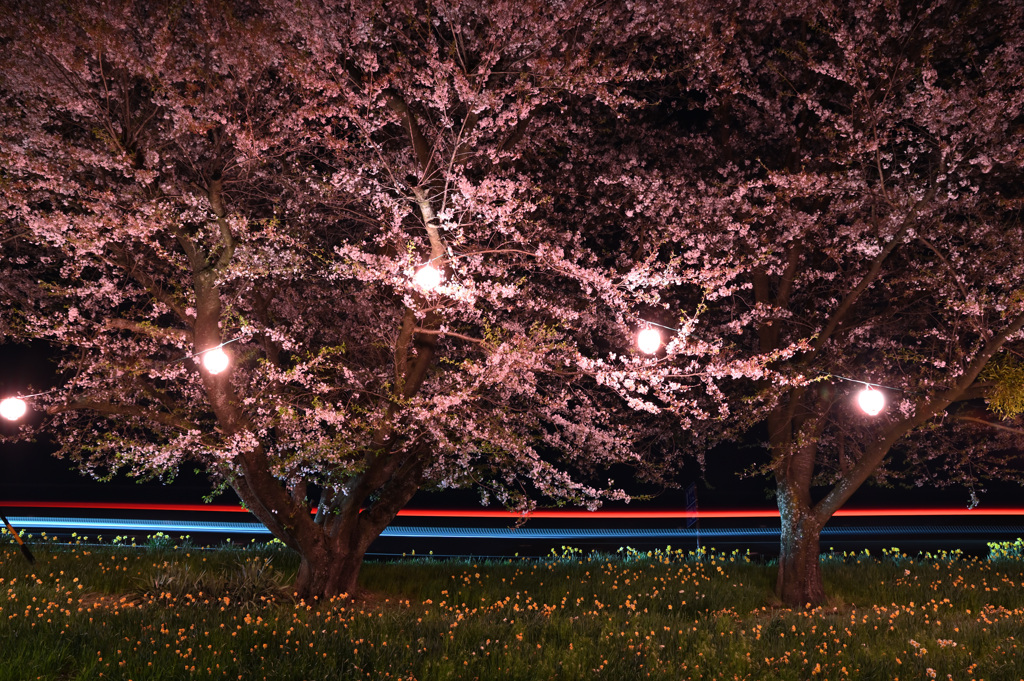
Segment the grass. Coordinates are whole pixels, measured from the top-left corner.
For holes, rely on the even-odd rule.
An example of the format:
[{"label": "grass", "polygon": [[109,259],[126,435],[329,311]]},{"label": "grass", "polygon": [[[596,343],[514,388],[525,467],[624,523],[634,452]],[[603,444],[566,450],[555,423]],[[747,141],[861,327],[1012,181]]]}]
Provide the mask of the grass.
[{"label": "grass", "polygon": [[956,552],[910,557],[894,549],[881,554],[827,554],[823,560],[826,586],[834,601],[827,607],[799,611],[779,607],[772,595],[774,566],[754,563],[741,554],[621,551],[616,555],[589,554],[566,548],[548,558],[477,562],[406,559],[365,565],[361,584],[375,596],[365,601],[295,602],[280,589],[294,575],[295,559],[278,548],[265,546],[205,551],[194,547],[176,548],[161,539],[144,548],[120,545],[64,545],[34,539],[37,563],[31,567],[12,544],[0,547],[0,681],[11,679],[389,679],[882,679],[1024,679],[1024,543],[995,546],[989,559],[969,558]]}]

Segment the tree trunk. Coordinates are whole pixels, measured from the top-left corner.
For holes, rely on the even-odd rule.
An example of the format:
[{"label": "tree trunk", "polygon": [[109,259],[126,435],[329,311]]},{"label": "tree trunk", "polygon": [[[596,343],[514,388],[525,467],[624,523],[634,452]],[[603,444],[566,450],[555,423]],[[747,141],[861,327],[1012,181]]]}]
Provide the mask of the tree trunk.
[{"label": "tree trunk", "polygon": [[354,597],[357,593],[357,583],[365,552],[360,550],[346,551],[338,549],[332,551],[308,551],[300,554],[300,564],[293,590],[296,597],[308,602],[317,598],[322,600],[344,595]]},{"label": "tree trunk", "polygon": [[780,494],[781,535],[776,594],[787,607],[819,606],[826,602],[820,566],[820,534],[822,527],[808,509],[795,508],[787,503],[784,495]]},{"label": "tree trunk", "polygon": [[[325,599],[345,595],[351,598],[359,596],[358,579],[366,552],[420,487],[422,463],[415,455],[396,469],[386,484],[377,487],[378,497],[371,506],[363,508],[350,503],[334,512],[327,511],[319,523],[307,515],[300,516],[310,524],[300,523],[301,527],[283,526],[285,533],[290,533],[287,544],[299,553],[300,564],[293,590],[296,596],[308,602],[314,598]],[[321,501],[330,506],[330,494]],[[353,497],[350,493],[345,499],[351,503]]]},{"label": "tree trunk", "polygon": [[346,594],[351,597],[356,595],[358,579],[366,551],[394,516],[394,512],[386,517],[386,522],[370,523],[356,511],[345,523],[339,515],[329,513],[319,522],[310,514],[311,510],[303,498],[294,498],[286,493],[271,479],[263,480],[268,483],[258,490],[250,482],[253,478],[237,476],[232,486],[250,512],[271,531],[274,536],[299,555],[300,561],[298,572],[290,591],[303,600],[325,599]]}]

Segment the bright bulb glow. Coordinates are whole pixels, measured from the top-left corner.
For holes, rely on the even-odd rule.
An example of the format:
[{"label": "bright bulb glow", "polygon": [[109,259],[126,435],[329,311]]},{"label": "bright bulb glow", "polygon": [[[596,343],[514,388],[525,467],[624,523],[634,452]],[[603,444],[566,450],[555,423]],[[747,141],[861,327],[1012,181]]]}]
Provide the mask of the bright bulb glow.
[{"label": "bright bulb glow", "polygon": [[420,288],[426,291],[430,291],[434,289],[441,283],[442,277],[440,272],[431,265],[428,264],[417,270],[415,274],[415,282]]},{"label": "bright bulb glow", "polygon": [[221,347],[217,347],[202,354],[202,360],[203,366],[212,374],[218,374],[224,371],[228,366],[230,361],[228,356]]},{"label": "bright bulb glow", "polygon": [[877,416],[883,409],[885,405],[885,398],[882,392],[874,389],[870,386],[868,386],[858,394],[857,402],[860,408],[867,414],[871,416]]},{"label": "bright bulb glow", "polygon": [[661,333],[655,328],[648,327],[640,331],[638,335],[637,342],[639,349],[646,354],[655,354],[661,346],[662,342]]},{"label": "bright bulb glow", "polygon": [[15,397],[0,400],[0,416],[8,420],[15,421],[21,418],[27,412],[27,405],[23,399]]}]

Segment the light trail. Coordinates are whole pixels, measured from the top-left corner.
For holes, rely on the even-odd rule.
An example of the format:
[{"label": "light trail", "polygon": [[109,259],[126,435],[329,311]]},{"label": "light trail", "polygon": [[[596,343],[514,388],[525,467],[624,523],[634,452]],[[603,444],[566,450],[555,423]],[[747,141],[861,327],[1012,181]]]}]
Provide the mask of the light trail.
[{"label": "light trail", "polygon": [[[538,510],[524,516],[504,510],[472,509],[405,509],[381,535],[380,555],[400,555],[412,548],[428,548],[449,555],[461,555],[462,546],[473,546],[473,553],[499,554],[515,551],[541,555],[561,541],[587,546],[628,544],[635,547],[713,542],[771,553],[777,548],[780,530],[778,510],[760,509],[658,510]],[[0,509],[34,509],[38,515],[9,518],[17,528],[61,536],[77,533],[112,532],[137,536],[155,532],[204,536],[270,537],[270,532],[239,505],[48,501],[0,501]],[[919,548],[972,547],[982,553],[988,541],[1024,536],[1024,507],[980,508],[845,508],[835,515],[848,521],[822,529],[822,544],[851,549],[893,541],[912,542]],[[121,517],[81,517],[81,511],[104,511]],[[522,525],[523,520],[546,520],[528,527]],[[696,528],[692,520],[707,520]],[[914,517],[918,523],[900,524]]]},{"label": "light trail", "polygon": [[[667,519],[779,518],[778,509],[713,509],[692,511],[682,510],[600,510],[596,511],[576,510],[537,510],[524,515],[529,519]],[[14,501],[0,501],[0,508],[105,510],[168,512],[188,513],[197,512],[230,513],[249,513],[239,505],[189,504],[166,504],[114,502]],[[833,517],[948,517],[967,518],[1024,516],[1024,508],[972,508],[907,508],[839,509]],[[398,517],[485,519],[519,520],[523,514],[502,510],[472,509],[404,509],[398,512]]]},{"label": "light trail", "polygon": [[[541,510],[525,514],[529,518],[604,519],[676,519],[769,518],[779,518],[779,511],[775,509],[746,509],[742,510],[707,510],[689,511],[677,510],[655,511],[579,511]],[[1024,508],[1012,508],[973,510],[958,508],[925,508],[883,509],[840,509],[833,517],[890,517],[993,516],[1024,516]],[[416,509],[399,511],[398,516],[431,517],[495,518],[519,518],[523,516],[511,512],[482,510],[477,511]]]},{"label": "light trail", "polygon": [[[778,541],[779,528],[672,528],[668,529],[646,528],[506,528],[398,526],[393,524],[383,531],[381,538],[481,539],[502,540],[604,540],[655,541],[693,539],[707,540],[744,538]],[[25,516],[10,518],[20,528],[51,531],[113,530],[127,532],[177,532],[257,535],[270,536],[270,531],[260,523],[94,518],[54,518]],[[993,532],[1017,536],[1024,534],[1024,526],[887,526],[827,527],[822,530],[822,541],[856,537],[871,538],[923,535],[944,537],[991,536]]]}]

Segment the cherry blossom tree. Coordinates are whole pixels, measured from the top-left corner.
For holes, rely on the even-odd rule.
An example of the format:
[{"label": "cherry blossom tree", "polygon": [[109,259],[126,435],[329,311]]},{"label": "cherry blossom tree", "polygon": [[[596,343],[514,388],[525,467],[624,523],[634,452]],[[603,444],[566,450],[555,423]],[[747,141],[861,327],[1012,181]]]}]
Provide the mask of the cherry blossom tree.
[{"label": "cherry blossom tree", "polygon": [[[994,2],[965,7],[954,3],[863,0],[752,6],[746,13],[711,9],[699,32],[679,38],[684,54],[674,131],[661,136],[668,153],[651,177],[676,184],[680,198],[669,225],[649,247],[674,285],[659,287],[664,310],[693,309],[692,287],[702,287],[706,309],[697,324],[685,327],[659,358],[664,380],[692,361],[673,356],[688,342],[716,343],[731,360],[708,368],[733,375],[714,436],[754,435],[766,440],[767,460],[737,459],[738,468],[772,476],[782,521],[777,594],[788,605],[820,604],[826,599],[819,566],[819,535],[826,523],[862,484],[874,478],[903,478],[923,484],[971,481],[981,475],[1020,476],[1020,429],[998,419],[1020,414],[1020,354],[1024,316],[1024,247],[1020,221],[1024,134],[1024,22],[1020,3]],[[888,403],[877,417],[866,416],[854,403],[859,381],[874,383]],[[744,367],[742,358],[778,358]],[[658,405],[669,410],[675,402],[666,393]],[[688,391],[686,399],[714,394]]]},{"label": "cherry blossom tree", "polygon": [[[302,557],[296,591],[304,597],[353,592],[365,549],[418,489],[474,485],[487,497],[524,509],[538,498],[589,505],[624,493],[600,474],[610,463],[632,465],[639,478],[663,482],[685,458],[723,439],[764,431],[768,458],[738,465],[773,476],[783,524],[777,593],[789,605],[825,599],[818,562],[820,530],[866,480],[898,475],[941,483],[1012,473],[1015,424],[992,419],[1020,413],[1023,254],[1018,221],[1022,163],[1022,8],[1009,0],[962,9],[945,4],[880,1],[752,4],[545,2],[338,2],[198,4],[166,11],[145,3],[12,3],[0,26],[7,62],[0,76],[3,270],[0,333],[63,347],[65,387],[41,400],[62,434],[62,451],[101,478],[116,469],[160,477],[194,461],[235,491],[255,516]],[[851,407],[852,379],[878,384],[890,403],[872,419]],[[667,336],[655,356],[639,353],[632,340],[646,322]],[[222,345],[231,362],[223,373],[201,368],[199,356]],[[658,421],[672,423],[668,438],[656,440]]]},{"label": "cherry blossom tree", "polygon": [[[144,476],[171,476],[180,465],[198,463],[236,493],[255,517],[302,557],[295,590],[303,597],[353,593],[365,550],[416,492],[423,487],[476,486],[487,497],[525,510],[541,496],[558,503],[592,504],[625,494],[600,471],[622,463],[655,480],[667,469],[650,466],[635,445],[640,429],[621,417],[618,381],[650,362],[631,348],[636,306],[650,296],[643,272],[614,262],[620,245],[637,238],[630,220],[609,220],[616,207],[580,211],[581,197],[624,173],[606,133],[625,112],[645,105],[632,86],[659,73],[652,49],[671,38],[656,4],[465,2],[189,3],[170,6],[126,0],[112,3],[9,3],[0,25],[6,64],[0,77],[4,263],[2,327],[7,339],[40,338],[62,349],[63,388],[39,399],[52,418],[43,427],[60,431],[61,452],[101,479],[117,469]],[[199,360],[218,348],[230,357],[228,368],[215,373]],[[420,278],[428,265],[440,281]]]}]

